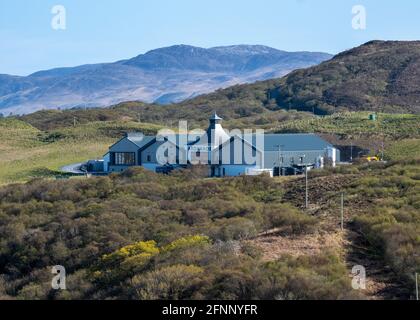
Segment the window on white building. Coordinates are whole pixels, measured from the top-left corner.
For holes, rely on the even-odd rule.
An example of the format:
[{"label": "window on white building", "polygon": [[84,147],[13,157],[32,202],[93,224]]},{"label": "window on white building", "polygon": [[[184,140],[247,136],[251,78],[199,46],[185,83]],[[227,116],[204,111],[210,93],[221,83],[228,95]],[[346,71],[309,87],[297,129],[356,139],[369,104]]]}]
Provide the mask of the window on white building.
[{"label": "window on white building", "polygon": [[115,165],[135,165],[135,153],[127,152],[116,152],[115,155]]}]

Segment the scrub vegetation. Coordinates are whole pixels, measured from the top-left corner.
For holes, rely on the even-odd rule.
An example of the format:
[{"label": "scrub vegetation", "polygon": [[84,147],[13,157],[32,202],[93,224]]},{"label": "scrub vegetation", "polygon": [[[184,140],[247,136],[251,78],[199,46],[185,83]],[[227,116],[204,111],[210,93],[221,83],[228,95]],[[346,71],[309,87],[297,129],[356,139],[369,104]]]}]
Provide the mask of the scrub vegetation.
[{"label": "scrub vegetation", "polygon": [[[242,177],[219,180],[203,179],[186,171],[168,176],[158,175],[136,167],[118,175],[79,180],[59,181],[32,180],[26,184],[10,185],[0,190],[0,269],[2,276],[0,291],[3,297],[28,298],[86,299],[123,298],[138,299],[331,299],[356,297],[357,293],[352,290],[345,265],[338,252],[327,252],[311,258],[286,256],[276,261],[267,262],[262,260],[259,251],[245,241],[257,237],[261,232],[277,228],[286,236],[314,233],[318,221],[282,200],[282,185],[268,177]],[[65,265],[68,275],[66,291],[53,291],[50,285],[50,265]]]},{"label": "scrub vegetation", "polygon": [[[362,239],[370,260],[379,262],[389,277],[388,284],[398,288],[394,296],[388,292],[386,297],[411,298],[414,287],[414,272],[419,271],[420,230],[419,209],[419,161],[397,161],[384,165],[360,165],[348,171],[325,170],[314,172],[310,179],[312,203],[317,209],[303,210],[299,204],[301,194],[293,192],[295,184],[302,184],[301,178],[276,180],[265,176],[216,179],[202,179],[198,169],[181,171],[168,176],[152,173],[140,168],[133,168],[121,174],[87,179],[51,181],[36,179],[24,184],[10,185],[0,189],[0,262],[1,282],[0,291],[3,298],[34,299],[268,299],[344,299],[369,298],[365,293],[351,289],[349,273],[350,262],[348,248],[339,244],[313,254],[282,254],[270,259],[264,258],[262,249],[254,245],[255,240],[266,238],[265,234],[291,240],[303,237],[316,237],[323,233],[335,233],[346,239],[351,233]],[[331,200],[337,193],[334,187],[346,192],[346,201],[352,205],[346,214],[346,232],[340,233],[336,208]],[[66,292],[51,290],[50,267],[57,264],[65,266],[68,275]],[[312,193],[324,187],[326,179],[332,179],[330,191]]]},{"label": "scrub vegetation", "polygon": [[[179,103],[165,106],[131,101],[102,109],[49,110],[11,118],[0,118],[0,299],[414,299],[415,287],[414,273],[420,273],[420,129],[418,78],[420,43],[374,41],[342,53],[315,67],[295,71],[282,78],[235,86]],[[102,157],[109,147],[126,132],[139,131],[153,135],[162,127],[176,128],[180,119],[188,120],[190,129],[207,127],[208,118],[215,111],[224,118],[226,128],[261,128],[268,132],[289,133],[314,132],[342,147],[343,154],[358,156],[365,149],[372,155],[383,154],[385,162],[369,163],[358,161],[350,165],[311,171],[308,178],[310,207],[305,208],[305,181],[303,177],[270,178],[266,176],[213,179],[205,178],[200,167],[161,176],[138,167],[104,177],[72,177],[59,173],[60,166]],[[56,265],[65,266],[67,290],[58,291],[51,288],[51,268]],[[365,266],[367,278],[367,290],[353,290],[351,270],[356,265]],[[340,201],[342,192],[345,200],[344,231],[340,227]]]},{"label": "scrub vegetation", "polygon": [[[80,110],[39,113],[22,118],[0,119],[0,219],[0,298],[24,299],[292,299],[413,299],[415,271],[420,272],[419,167],[419,119],[417,115],[377,114],[377,121],[369,120],[369,112],[353,113],[348,112],[321,117],[299,112],[273,111],[247,117],[227,119],[227,127],[261,127],[273,132],[313,132],[325,134],[337,133],[343,144],[362,140],[386,141],[384,153],[387,164],[365,163],[313,171],[309,177],[310,209],[303,208],[304,180],[300,177],[270,179],[264,176],[215,179],[204,178],[200,167],[165,176],[134,168],[119,175],[113,174],[107,177],[65,177],[57,171],[63,165],[102,156],[110,145],[128,131],[142,131],[148,134],[155,134],[162,126],[157,123],[143,123],[134,117],[137,106],[118,106],[112,113],[102,110],[103,118],[99,119],[97,110]],[[358,263],[366,266],[368,275],[368,291],[358,291],[351,288],[351,268]],[[68,291],[51,290],[51,268],[54,264],[66,266]],[[340,231],[338,198],[342,191],[346,194],[345,231]],[[63,122],[53,120],[58,113],[65,116]],[[127,116],[118,108],[128,108]],[[74,113],[80,115],[74,124]]]}]

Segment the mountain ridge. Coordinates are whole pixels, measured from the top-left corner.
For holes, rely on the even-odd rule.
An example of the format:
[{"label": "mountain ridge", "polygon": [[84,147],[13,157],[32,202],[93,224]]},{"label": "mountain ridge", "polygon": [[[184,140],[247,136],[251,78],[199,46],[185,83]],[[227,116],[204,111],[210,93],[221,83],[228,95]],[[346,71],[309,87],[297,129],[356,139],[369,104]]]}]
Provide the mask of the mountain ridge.
[{"label": "mountain ridge", "polygon": [[176,102],[236,84],[247,83],[284,75],[293,70],[313,65],[331,58],[330,54],[315,52],[287,52],[260,45],[238,45],[222,47],[204,48],[182,45],[176,45],[149,51],[132,58],[109,63],[87,64],[74,67],[55,68],[48,70],[42,70],[25,77],[6,75],[0,77],[0,113],[28,113],[43,109],[50,109],[80,107],[103,107],[129,100],[136,100],[150,103],[155,102],[169,103]]},{"label": "mountain ridge", "polygon": [[190,106],[203,106],[210,105],[221,114],[228,113],[230,118],[234,112],[239,116],[243,113],[254,114],[254,110],[277,110],[281,109],[302,111],[324,115],[344,111],[372,111],[394,113],[413,113],[420,114],[420,41],[393,41],[373,40],[354,48],[344,51],[317,65],[293,71],[283,77],[260,81],[250,84],[237,85],[191,99],[177,104],[174,108],[180,108]]}]

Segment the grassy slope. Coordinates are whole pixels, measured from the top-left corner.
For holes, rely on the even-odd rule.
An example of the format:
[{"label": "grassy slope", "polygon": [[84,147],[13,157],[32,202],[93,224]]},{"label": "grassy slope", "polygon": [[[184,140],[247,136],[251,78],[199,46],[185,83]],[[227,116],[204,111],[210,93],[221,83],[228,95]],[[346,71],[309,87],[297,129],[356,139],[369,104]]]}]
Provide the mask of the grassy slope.
[{"label": "grassy slope", "polygon": [[386,150],[386,154],[387,158],[394,160],[415,159],[420,159],[420,139],[405,139],[400,141],[397,141],[390,145],[388,149]]},{"label": "grassy slope", "polygon": [[[73,127],[72,122],[63,122],[60,127],[42,131],[22,121],[14,119],[0,119],[0,150],[3,156],[0,160],[0,184],[25,181],[33,177],[44,176],[53,176],[60,166],[102,156],[110,145],[122,136],[125,131],[141,131],[147,134],[154,134],[161,126],[152,124],[133,122],[130,116],[124,116],[122,112],[116,121],[90,121],[91,110],[83,110],[81,114],[85,114],[86,121]],[[353,113],[344,113],[323,117],[315,117],[311,115],[304,115],[294,112],[289,112],[276,111],[271,113],[226,121],[224,125],[229,128],[262,128],[269,132],[310,132],[330,134],[338,134],[337,143],[346,144],[350,139],[356,146],[359,142],[364,147],[378,148],[365,142],[377,142],[385,136],[387,143],[389,159],[397,158],[411,150],[411,154],[416,154],[417,147],[420,136],[420,115],[405,115],[379,114],[376,122],[368,120],[369,112]],[[395,144],[393,140],[403,140],[408,149],[401,149],[403,145],[399,143]],[[203,123],[202,128],[207,124]]]},{"label": "grassy slope", "polygon": [[266,108],[252,105],[252,107],[243,107],[252,97],[246,97],[242,100],[231,104],[227,101],[223,100],[212,103],[207,98],[203,98],[204,101],[191,104],[166,106],[150,105],[138,102],[129,102],[120,104],[109,108],[101,109],[81,109],[58,111],[60,110],[46,110],[23,116],[19,119],[29,123],[40,130],[52,130],[73,125],[74,119],[79,124],[84,124],[99,121],[128,121],[153,123],[159,125],[172,126],[176,125],[179,120],[188,120],[190,126],[195,127],[202,127],[207,125],[209,117],[216,111],[219,115],[223,117],[226,125],[232,124],[236,127],[254,126],[261,124],[268,124],[274,121],[278,121],[311,117],[309,113],[291,112],[287,112],[283,110],[270,110]]},{"label": "grassy slope", "polygon": [[41,131],[22,121],[13,119],[0,119],[0,126],[0,179],[0,185],[15,182],[23,182],[35,177],[43,177],[54,176],[59,168],[64,165],[101,157],[112,143],[122,136],[124,131],[137,130],[147,132],[156,132],[159,127],[152,125],[135,123],[97,122],[71,127],[45,132]]},{"label": "grassy slope", "polygon": [[420,92],[415,84],[419,82],[418,66],[420,59],[420,41],[405,42],[401,41],[372,41],[361,46],[339,54],[331,60],[314,67],[293,72],[277,82],[276,88],[270,92],[279,106],[308,111],[314,109],[321,113],[332,113],[342,109],[355,111],[368,110],[373,110],[385,112],[420,112],[419,100]]},{"label": "grassy slope", "polygon": [[409,158],[416,158],[420,156],[420,115],[394,114],[387,114],[381,113],[377,114],[377,121],[368,120],[370,112],[346,112],[324,117],[320,117],[289,121],[275,125],[270,130],[281,133],[294,132],[311,132],[321,134],[328,140],[335,145],[347,146],[347,149],[351,145],[360,147],[364,149],[368,149],[372,155],[381,153],[383,147],[385,160],[397,160]]},{"label": "grassy slope", "polygon": [[298,120],[281,123],[272,129],[277,132],[303,132],[326,133],[332,133],[340,135],[352,136],[365,135],[375,136],[384,135],[393,139],[412,138],[420,137],[420,115],[394,114],[385,114],[383,113],[377,114],[377,121],[373,121],[369,120],[369,116],[370,112],[348,112],[344,113],[338,113],[330,116],[322,117],[310,118],[306,120]]}]

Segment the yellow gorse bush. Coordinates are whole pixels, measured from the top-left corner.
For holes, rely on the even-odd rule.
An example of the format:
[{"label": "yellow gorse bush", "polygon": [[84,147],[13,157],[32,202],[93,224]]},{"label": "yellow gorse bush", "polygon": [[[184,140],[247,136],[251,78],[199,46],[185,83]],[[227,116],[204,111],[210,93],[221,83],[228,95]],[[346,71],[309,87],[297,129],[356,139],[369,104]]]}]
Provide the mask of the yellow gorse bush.
[{"label": "yellow gorse bush", "polygon": [[211,241],[209,237],[200,235],[192,235],[194,236],[189,236],[178,239],[167,245],[162,248],[162,251],[171,251],[180,248],[182,248],[191,246],[195,246],[204,245],[210,244]]},{"label": "yellow gorse bush", "polygon": [[123,247],[116,251],[110,254],[102,256],[102,262],[111,262],[117,260],[123,260],[134,256],[149,257],[159,253],[159,249],[155,241],[151,240],[152,241],[143,241],[139,242]]},{"label": "yellow gorse bush", "polygon": [[176,240],[165,246],[159,248],[154,240],[148,241],[141,241],[121,248],[110,254],[104,255],[102,258],[102,263],[108,264],[117,263],[123,266],[138,264],[142,264],[148,261],[152,257],[160,253],[174,250],[180,248],[210,244],[211,241],[209,237],[200,235],[193,235],[191,236],[187,236]]},{"label": "yellow gorse bush", "polygon": [[142,241],[129,245],[123,247],[113,252],[113,253],[102,256],[101,260],[96,270],[91,271],[93,278],[97,280],[111,281],[120,278],[124,278],[132,274],[134,274],[143,270],[154,256],[164,252],[169,252],[181,248],[186,248],[194,246],[200,246],[210,244],[210,237],[199,235],[194,235],[178,239],[165,246],[158,248],[156,241]]},{"label": "yellow gorse bush", "polygon": [[109,261],[113,261],[117,259],[124,259],[139,255],[142,256],[150,256],[158,254],[162,251],[170,251],[181,247],[185,247],[210,243],[210,238],[206,236],[200,235],[191,235],[193,236],[188,236],[178,239],[163,247],[159,248],[154,240],[148,241],[142,241],[123,247],[112,253],[103,256],[101,260],[105,262]]}]

